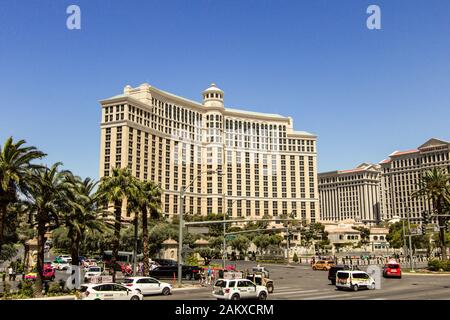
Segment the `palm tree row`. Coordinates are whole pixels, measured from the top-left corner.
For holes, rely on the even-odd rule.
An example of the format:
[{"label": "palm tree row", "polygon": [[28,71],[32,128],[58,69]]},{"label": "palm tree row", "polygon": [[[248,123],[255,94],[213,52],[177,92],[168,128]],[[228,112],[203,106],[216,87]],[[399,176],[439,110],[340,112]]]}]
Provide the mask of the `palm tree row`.
[{"label": "palm tree row", "polygon": [[[33,163],[47,155],[33,147],[24,147],[25,140],[15,142],[10,137],[0,149],[0,250],[5,241],[4,237],[6,228],[12,228],[10,219],[6,219],[12,213],[26,219],[37,235],[38,249],[36,269],[37,275],[35,290],[38,296],[42,290],[42,279],[44,264],[44,250],[47,233],[58,228],[68,235],[72,264],[79,265],[80,246],[90,233],[103,232],[113,227],[114,234],[112,244],[113,253],[111,263],[116,264],[120,242],[120,231],[123,223],[122,216],[123,203],[128,212],[135,213],[136,220],[140,213],[142,219],[145,275],[149,272],[148,233],[148,214],[152,218],[159,219],[161,189],[151,182],[141,182],[136,178],[125,168],[117,168],[112,170],[112,175],[101,180],[97,190],[98,183],[89,178],[83,179],[73,174],[69,171],[61,170],[61,163],[57,163],[49,167]],[[108,210],[112,205],[113,220]],[[113,277],[115,281],[115,271]]]},{"label": "palm tree row", "polygon": [[112,246],[112,255],[111,264],[113,267],[113,281],[115,281],[116,275],[116,266],[120,242],[120,232],[122,224],[122,209],[126,202],[125,210],[129,213],[134,213],[135,224],[138,220],[139,212],[142,216],[143,244],[143,253],[144,275],[148,275],[149,269],[149,260],[148,219],[148,214],[151,218],[160,219],[161,193],[161,188],[150,181],[140,181],[132,175],[127,168],[113,168],[110,176],[102,178],[98,192],[102,195],[106,204],[112,204],[114,213],[114,234]]},{"label": "palm tree row", "polygon": [[450,215],[450,175],[443,170],[436,168],[434,168],[425,172],[419,181],[418,190],[412,193],[412,198],[423,198],[431,203],[432,213],[436,215],[439,228],[439,242],[441,250],[442,258],[446,259],[447,250],[445,232],[445,225],[449,219],[448,215]]}]

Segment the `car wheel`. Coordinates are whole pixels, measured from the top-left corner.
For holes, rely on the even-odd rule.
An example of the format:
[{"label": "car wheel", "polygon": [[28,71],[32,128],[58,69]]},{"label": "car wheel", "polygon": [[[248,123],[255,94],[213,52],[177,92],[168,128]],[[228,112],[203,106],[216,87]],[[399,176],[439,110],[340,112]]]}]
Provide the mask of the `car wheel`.
[{"label": "car wheel", "polygon": [[274,292],[274,288],[273,284],[268,284],[267,287],[268,293],[270,293],[270,294]]},{"label": "car wheel", "polygon": [[267,294],[265,292],[261,292],[258,297],[258,300],[266,300],[267,298]]},{"label": "car wheel", "polygon": [[240,300],[240,296],[238,294],[234,294],[231,298],[231,300]]},{"label": "car wheel", "polygon": [[352,291],[356,291],[354,292],[358,291],[359,288],[358,285],[354,284],[356,285],[353,285],[352,289],[354,290]]},{"label": "car wheel", "polygon": [[370,290],[374,290],[375,288],[375,283],[372,283],[369,287]]},{"label": "car wheel", "polygon": [[137,295],[133,296],[132,296],[130,300],[140,300],[139,296],[135,296]]},{"label": "car wheel", "polygon": [[170,288],[166,287],[162,290],[162,294],[165,295],[170,295]]}]

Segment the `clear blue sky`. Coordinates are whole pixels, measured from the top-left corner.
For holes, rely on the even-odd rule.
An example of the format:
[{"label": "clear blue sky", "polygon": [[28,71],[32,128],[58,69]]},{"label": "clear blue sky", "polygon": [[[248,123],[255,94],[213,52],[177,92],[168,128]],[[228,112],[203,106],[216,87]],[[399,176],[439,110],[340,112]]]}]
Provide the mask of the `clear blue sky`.
[{"label": "clear blue sky", "polygon": [[[82,176],[98,177],[99,133],[100,111],[98,100],[121,93],[126,83],[135,86],[147,82],[164,90],[195,100],[200,100],[202,90],[213,80],[225,91],[226,106],[264,112],[273,112],[293,116],[296,130],[305,130],[318,134],[319,171],[350,168],[362,162],[379,162],[394,150],[415,148],[431,137],[450,140],[450,0],[419,1],[341,0],[276,1],[256,0],[189,1],[75,0],[6,1],[0,0],[0,141],[12,134],[16,139],[22,138],[49,154],[47,162],[62,161],[67,168]],[[72,32],[66,28],[66,7],[71,4],[80,5],[82,13],[82,30]],[[371,4],[378,4],[382,11],[382,31],[371,31],[366,28],[366,8]]]}]

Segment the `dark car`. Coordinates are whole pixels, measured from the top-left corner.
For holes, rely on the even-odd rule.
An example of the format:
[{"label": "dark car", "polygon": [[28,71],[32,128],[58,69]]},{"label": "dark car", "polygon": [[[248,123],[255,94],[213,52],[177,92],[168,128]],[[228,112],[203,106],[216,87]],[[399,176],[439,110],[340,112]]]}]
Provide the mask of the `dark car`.
[{"label": "dark car", "polygon": [[153,261],[157,264],[161,266],[177,266],[177,261],[169,259],[153,259]]},{"label": "dark car", "polygon": [[[149,275],[158,279],[165,278],[171,278],[178,277],[178,264],[173,265],[160,265],[154,269],[149,271]],[[200,269],[195,266],[190,266],[182,265],[182,277],[186,279],[186,280],[197,279],[199,278],[199,273]]]},{"label": "dark car", "polygon": [[350,266],[346,265],[335,265],[330,268],[328,272],[328,278],[334,286],[336,283],[336,273],[341,270],[349,270],[351,269]]}]

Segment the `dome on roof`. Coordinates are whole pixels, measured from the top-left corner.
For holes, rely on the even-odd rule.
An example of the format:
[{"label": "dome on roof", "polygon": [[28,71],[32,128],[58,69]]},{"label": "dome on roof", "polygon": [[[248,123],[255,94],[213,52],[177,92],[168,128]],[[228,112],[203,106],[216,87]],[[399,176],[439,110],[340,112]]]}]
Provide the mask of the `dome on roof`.
[{"label": "dome on roof", "polygon": [[219,89],[215,83],[211,83],[210,87],[209,87],[203,91],[203,93],[210,92],[219,92],[223,93],[223,92],[220,88]]},{"label": "dome on roof", "polygon": [[203,97],[203,105],[207,107],[218,107],[223,108],[224,106],[223,99],[224,101],[224,93],[221,89],[217,87],[215,83],[211,83],[210,87],[203,91],[202,95]]}]

